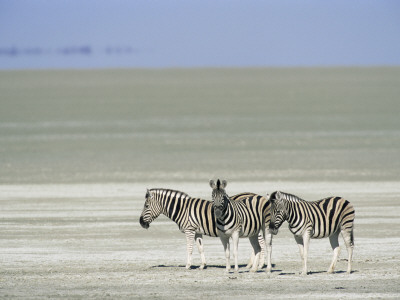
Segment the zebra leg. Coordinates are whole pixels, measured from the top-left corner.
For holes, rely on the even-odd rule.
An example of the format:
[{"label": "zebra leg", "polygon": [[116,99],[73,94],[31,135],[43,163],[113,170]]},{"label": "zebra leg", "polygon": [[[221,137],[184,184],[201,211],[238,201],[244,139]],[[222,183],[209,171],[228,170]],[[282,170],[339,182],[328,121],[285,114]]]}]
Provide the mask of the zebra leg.
[{"label": "zebra leg", "polygon": [[252,267],[255,255],[253,250],[251,250],[250,258],[248,263],[246,267],[248,269],[250,269]]},{"label": "zebra leg", "polygon": [[230,272],[231,267],[230,262],[230,250],[229,237],[224,235],[220,234],[220,239],[223,245],[226,259],[226,271],[229,272]]},{"label": "zebra leg", "polygon": [[352,259],[354,244],[354,239],[353,230],[351,227],[351,230],[342,230],[341,233],[347,248],[348,254],[348,264],[347,273],[350,274],[352,269]]},{"label": "zebra leg", "polygon": [[239,231],[234,231],[232,235],[233,247],[233,251],[235,267],[234,268],[235,272],[238,272],[238,251],[239,235]]},{"label": "zebra leg", "polygon": [[303,237],[301,236],[297,236],[295,235],[294,237],[296,242],[298,245],[301,258],[301,259],[303,263],[304,257],[304,250]]},{"label": "zebra leg", "polygon": [[259,261],[258,268],[262,269],[264,267],[265,261],[265,232],[261,233],[259,233],[258,238],[258,242],[261,248],[260,256]]},{"label": "zebra leg", "polygon": [[329,236],[330,243],[333,251],[333,257],[332,262],[327,272],[329,273],[333,273],[336,266],[337,261],[340,251],[340,249],[338,239],[339,232],[338,231]]},{"label": "zebra leg", "polygon": [[308,273],[308,268],[307,264],[308,254],[309,245],[310,237],[310,232],[308,231],[306,231],[303,235],[304,252],[303,253],[303,268],[302,275],[307,275]]},{"label": "zebra leg", "polygon": [[258,241],[258,235],[256,235],[249,237],[249,238],[252,245],[253,249],[255,255],[253,265],[250,271],[252,272],[256,272],[258,268],[259,256],[260,256],[261,248]]},{"label": "zebra leg", "polygon": [[200,269],[204,269],[206,265],[206,261],[204,253],[202,238],[202,234],[196,234],[195,237],[196,244],[198,248],[201,258],[202,264],[201,262]]},{"label": "zebra leg", "polygon": [[192,257],[193,244],[194,240],[195,232],[190,230],[186,230],[185,232],[187,243],[187,260],[186,269],[190,269],[191,265]]},{"label": "zebra leg", "polygon": [[271,260],[272,254],[272,234],[268,232],[267,231],[266,238],[263,240],[265,241],[267,256],[267,267],[266,272],[271,272],[272,268],[272,264]]},{"label": "zebra leg", "polygon": [[[261,251],[259,261],[258,268],[261,269],[264,267],[265,259],[265,242],[263,237],[261,233],[258,236],[258,241],[261,248]],[[248,263],[246,267],[248,269],[250,269],[253,265],[253,264],[255,257],[254,248],[251,252],[251,255]]]}]

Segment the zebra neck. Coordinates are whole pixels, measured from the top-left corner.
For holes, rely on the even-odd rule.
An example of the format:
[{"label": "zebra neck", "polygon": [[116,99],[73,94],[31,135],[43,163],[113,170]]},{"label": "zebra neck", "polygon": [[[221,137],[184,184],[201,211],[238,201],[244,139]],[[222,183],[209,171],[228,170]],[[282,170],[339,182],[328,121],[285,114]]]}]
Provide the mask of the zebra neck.
[{"label": "zebra neck", "polygon": [[221,217],[217,218],[217,220],[219,224],[223,224],[233,215],[234,211],[231,201],[228,201],[222,212],[222,213]]},{"label": "zebra neck", "polygon": [[286,219],[289,224],[289,226],[291,226],[298,222],[298,215],[296,212],[298,211],[299,207],[299,205],[303,205],[301,204],[307,202],[299,198],[291,200],[290,200],[288,200],[285,204],[287,213],[286,215]]},{"label": "zebra neck", "polygon": [[161,204],[163,208],[163,214],[169,218],[173,221],[177,223],[183,212],[185,207],[187,206],[187,202],[191,199],[190,197],[182,193],[181,193],[173,191],[169,193],[166,193],[164,197],[161,198]]}]

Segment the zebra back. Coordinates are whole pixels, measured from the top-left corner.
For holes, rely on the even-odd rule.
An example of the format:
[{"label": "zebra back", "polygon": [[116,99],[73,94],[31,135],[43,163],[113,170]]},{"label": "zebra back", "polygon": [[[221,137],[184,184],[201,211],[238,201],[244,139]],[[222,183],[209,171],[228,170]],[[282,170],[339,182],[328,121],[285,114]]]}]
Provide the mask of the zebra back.
[{"label": "zebra back", "polygon": [[243,203],[250,209],[255,209],[262,212],[262,216],[264,220],[266,226],[268,226],[271,219],[271,203],[268,198],[258,194],[247,192],[249,193],[241,193],[230,197],[231,200],[244,202]]}]

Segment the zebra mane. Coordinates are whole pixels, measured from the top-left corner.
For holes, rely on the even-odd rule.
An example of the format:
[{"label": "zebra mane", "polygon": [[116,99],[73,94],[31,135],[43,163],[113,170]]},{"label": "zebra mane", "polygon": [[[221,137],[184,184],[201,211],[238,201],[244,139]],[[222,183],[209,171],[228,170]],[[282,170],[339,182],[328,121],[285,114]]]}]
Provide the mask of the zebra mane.
[{"label": "zebra mane", "polygon": [[305,200],[295,195],[289,193],[281,192],[280,193],[284,199],[289,200],[287,201],[300,202],[305,201]]},{"label": "zebra mane", "polygon": [[185,196],[190,197],[187,193],[176,190],[163,188],[154,188],[149,190],[151,192],[174,192],[181,195]]}]

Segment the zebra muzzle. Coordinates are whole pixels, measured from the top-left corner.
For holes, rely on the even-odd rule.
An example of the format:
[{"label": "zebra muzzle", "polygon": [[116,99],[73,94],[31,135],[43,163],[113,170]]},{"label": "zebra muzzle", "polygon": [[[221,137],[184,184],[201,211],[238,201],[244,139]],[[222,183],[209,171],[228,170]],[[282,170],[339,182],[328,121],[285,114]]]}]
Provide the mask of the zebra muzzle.
[{"label": "zebra muzzle", "polygon": [[140,224],[143,228],[148,229],[149,227],[149,223],[144,221],[143,217],[140,217]]},{"label": "zebra muzzle", "polygon": [[271,228],[270,226],[269,231],[270,233],[274,235],[277,235],[278,231],[279,230],[275,228]]},{"label": "zebra muzzle", "polygon": [[222,216],[222,210],[217,208],[214,209],[215,215],[218,219],[219,218]]}]

